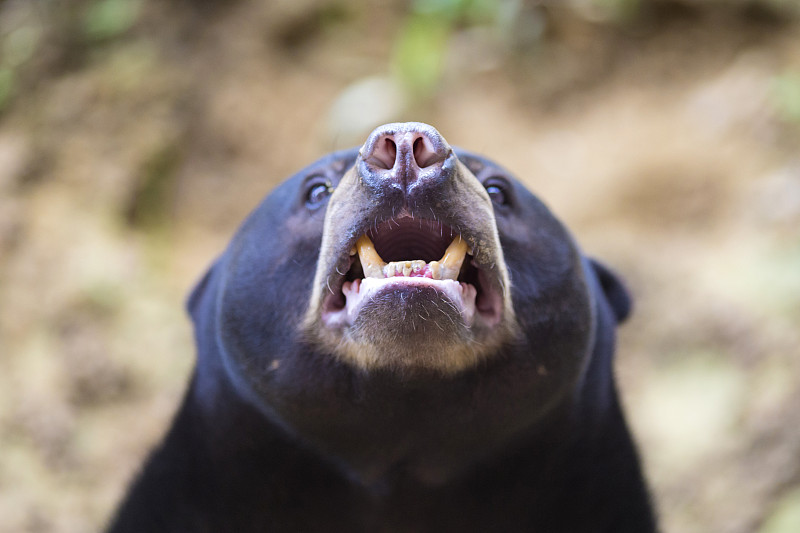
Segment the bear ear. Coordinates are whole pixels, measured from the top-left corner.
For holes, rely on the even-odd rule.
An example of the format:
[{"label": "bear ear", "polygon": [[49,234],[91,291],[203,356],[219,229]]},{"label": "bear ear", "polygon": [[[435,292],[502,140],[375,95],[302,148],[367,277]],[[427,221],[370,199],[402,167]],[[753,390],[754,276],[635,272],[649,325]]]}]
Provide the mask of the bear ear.
[{"label": "bear ear", "polygon": [[589,261],[597,277],[606,299],[615,315],[617,323],[620,324],[625,321],[630,314],[632,309],[632,299],[627,289],[617,275],[603,264],[595,260],[590,258]]}]

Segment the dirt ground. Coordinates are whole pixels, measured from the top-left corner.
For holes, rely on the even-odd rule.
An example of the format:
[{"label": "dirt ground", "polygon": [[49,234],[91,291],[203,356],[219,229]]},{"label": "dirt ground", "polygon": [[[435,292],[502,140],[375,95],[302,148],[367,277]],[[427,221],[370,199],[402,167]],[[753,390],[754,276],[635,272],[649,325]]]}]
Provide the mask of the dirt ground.
[{"label": "dirt ground", "polygon": [[800,531],[800,52],[800,21],[796,2],[713,1],[433,2],[439,13],[409,2],[304,1],[79,0],[66,2],[0,1],[0,440],[0,532],[77,532],[99,530],[148,450],[162,435],[185,387],[195,357],[183,299],[246,214],[275,183],[332,149],[361,143],[373,126],[398,119],[432,123],[451,143],[486,155],[518,174],[566,223],[587,252],[615,268],[628,282],[637,302],[634,318],[621,329],[616,372],[666,533],[786,533]]}]

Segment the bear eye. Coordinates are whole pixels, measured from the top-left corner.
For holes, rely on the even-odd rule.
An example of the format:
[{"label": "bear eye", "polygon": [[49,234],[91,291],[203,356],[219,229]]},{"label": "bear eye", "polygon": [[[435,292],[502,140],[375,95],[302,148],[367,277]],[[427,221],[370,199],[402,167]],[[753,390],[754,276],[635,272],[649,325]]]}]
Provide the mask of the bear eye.
[{"label": "bear eye", "polygon": [[508,200],[507,189],[508,185],[502,178],[490,178],[483,184],[492,202],[497,205],[508,205]]},{"label": "bear eye", "polygon": [[306,195],[306,204],[310,207],[317,207],[332,193],[333,188],[330,182],[326,180],[327,181],[316,181],[309,184]]}]

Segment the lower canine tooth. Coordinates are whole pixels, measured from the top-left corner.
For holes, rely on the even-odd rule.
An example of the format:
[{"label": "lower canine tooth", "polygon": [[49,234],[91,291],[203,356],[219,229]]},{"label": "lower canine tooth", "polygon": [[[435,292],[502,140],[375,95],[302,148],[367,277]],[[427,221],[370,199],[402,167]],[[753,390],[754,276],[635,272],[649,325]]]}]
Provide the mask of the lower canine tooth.
[{"label": "lower canine tooth", "polygon": [[441,264],[437,261],[432,261],[429,263],[429,267],[431,274],[432,279],[441,279]]},{"label": "lower canine tooth", "polygon": [[356,246],[359,258],[366,278],[384,278],[383,270],[386,264],[382,259],[375,249],[373,242],[366,235],[362,235],[357,241]]},{"label": "lower canine tooth", "polygon": [[441,279],[449,279],[456,280],[466,255],[468,247],[467,243],[458,235],[448,247],[439,263],[441,270]]}]

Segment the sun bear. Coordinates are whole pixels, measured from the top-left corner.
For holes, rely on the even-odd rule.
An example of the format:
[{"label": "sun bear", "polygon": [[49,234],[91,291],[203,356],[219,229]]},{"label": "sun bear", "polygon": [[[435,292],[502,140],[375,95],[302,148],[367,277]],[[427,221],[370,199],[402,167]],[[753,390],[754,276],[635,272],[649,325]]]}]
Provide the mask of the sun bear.
[{"label": "sun bear", "polygon": [[451,147],[433,127],[420,123],[395,123],[376,128],[361,148],[330,154],[282,183],[253,211],[189,297],[188,306],[194,325],[198,357],[186,396],[165,439],[150,456],[110,524],[108,532],[570,532],[647,533],[657,528],[636,450],[620,408],[612,367],[616,326],[628,316],[631,302],[623,285],[609,269],[583,255],[570,234],[537,197],[500,166],[480,156]]}]

